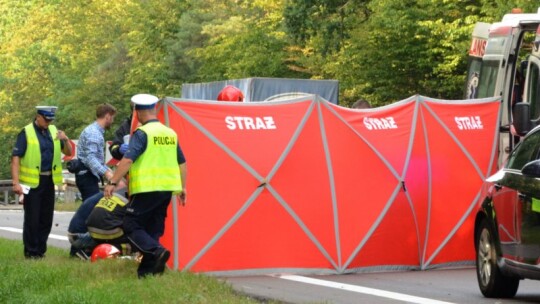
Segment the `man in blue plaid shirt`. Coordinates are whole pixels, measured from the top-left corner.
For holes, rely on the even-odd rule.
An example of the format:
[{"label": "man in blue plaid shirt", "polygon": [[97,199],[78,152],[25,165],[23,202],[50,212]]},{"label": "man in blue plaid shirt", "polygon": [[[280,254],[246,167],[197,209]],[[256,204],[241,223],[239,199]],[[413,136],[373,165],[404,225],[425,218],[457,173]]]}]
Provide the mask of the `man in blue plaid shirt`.
[{"label": "man in blue plaid shirt", "polygon": [[81,194],[83,201],[100,191],[99,186],[99,181],[103,182],[103,178],[110,179],[113,175],[112,170],[105,165],[105,143],[104,136],[105,130],[110,129],[117,111],[115,107],[107,103],[99,105],[96,110],[96,120],[85,128],[80,135],[77,150],[77,158],[84,164],[85,168],[76,174],[76,184]]}]

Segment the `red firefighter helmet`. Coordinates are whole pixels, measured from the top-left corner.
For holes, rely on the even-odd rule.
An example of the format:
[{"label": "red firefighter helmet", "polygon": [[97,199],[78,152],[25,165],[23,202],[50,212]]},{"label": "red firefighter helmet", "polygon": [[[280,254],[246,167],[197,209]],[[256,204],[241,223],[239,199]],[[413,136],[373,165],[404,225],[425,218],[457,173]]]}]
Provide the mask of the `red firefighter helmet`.
[{"label": "red firefighter helmet", "polygon": [[221,90],[217,97],[218,102],[219,101],[225,101],[242,102],[244,98],[244,96],[241,90],[236,87],[231,85],[227,85],[224,89]]},{"label": "red firefighter helmet", "polygon": [[100,259],[116,258],[120,253],[120,252],[115,246],[108,244],[104,243],[97,246],[94,249],[91,256],[91,262],[94,262]]}]

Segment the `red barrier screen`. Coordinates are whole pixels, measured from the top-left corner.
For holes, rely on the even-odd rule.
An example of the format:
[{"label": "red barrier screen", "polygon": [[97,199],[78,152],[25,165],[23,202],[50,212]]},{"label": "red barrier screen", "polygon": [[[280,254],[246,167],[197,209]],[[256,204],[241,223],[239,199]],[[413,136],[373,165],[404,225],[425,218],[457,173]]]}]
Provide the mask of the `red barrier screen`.
[{"label": "red barrier screen", "polygon": [[437,266],[469,264],[474,260],[472,233],[474,207],[479,204],[481,184],[494,166],[499,104],[497,100],[461,101],[445,101],[415,96],[385,107],[365,110],[353,110],[334,105],[316,96],[283,102],[255,103],[224,103],[165,98],[159,108],[159,117],[176,131],[187,161],[187,203],[185,207],[171,205],[162,242],[174,252],[169,265],[182,270],[201,272],[254,274],[282,272],[297,273],[342,273],[378,269],[424,269]]}]

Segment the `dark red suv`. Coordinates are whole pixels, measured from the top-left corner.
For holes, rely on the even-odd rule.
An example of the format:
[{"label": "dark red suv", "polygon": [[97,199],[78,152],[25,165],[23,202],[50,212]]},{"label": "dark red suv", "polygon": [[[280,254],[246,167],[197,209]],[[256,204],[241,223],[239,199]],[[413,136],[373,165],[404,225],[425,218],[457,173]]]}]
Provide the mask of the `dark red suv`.
[{"label": "dark red suv", "polygon": [[483,295],[487,297],[507,298],[512,297],[516,294],[521,279],[540,279],[540,133],[540,126],[530,132],[515,148],[511,153],[504,167],[486,180],[487,194],[476,216],[474,241],[476,250],[476,269],[479,286]]}]

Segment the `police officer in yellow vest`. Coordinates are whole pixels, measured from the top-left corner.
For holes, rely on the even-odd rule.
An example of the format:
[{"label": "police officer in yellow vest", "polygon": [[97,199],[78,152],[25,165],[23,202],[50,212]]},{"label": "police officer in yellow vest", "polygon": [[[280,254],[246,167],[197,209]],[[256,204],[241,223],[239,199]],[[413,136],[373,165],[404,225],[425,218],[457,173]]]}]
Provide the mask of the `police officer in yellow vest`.
[{"label": "police officer in yellow vest", "polygon": [[13,185],[13,192],[20,195],[24,194],[24,215],[23,232],[24,254],[26,258],[43,258],[47,248],[47,240],[52,227],[55,197],[55,184],[62,186],[62,173],[61,152],[68,156],[72,155],[71,146],[68,142],[68,138],[63,131],[59,130],[51,123],[55,118],[57,107],[49,106],[38,106],[34,122],[29,124],[18,134],[15,146],[12,152],[12,158],[11,169]]},{"label": "police officer in yellow vest", "polygon": [[130,195],[123,224],[124,231],[130,242],[142,252],[143,257],[137,271],[139,278],[163,273],[166,263],[171,253],[158,242],[164,232],[167,209],[173,194],[176,194],[180,203],[184,204],[184,190],[182,186],[185,180],[186,170],[184,155],[179,145],[177,135],[174,130],[167,127],[158,121],[155,106],[158,101],[158,97],[148,94],[137,94],[131,98],[141,125],[131,136],[128,149],[119,163],[113,176],[104,190],[105,197],[111,198],[115,186],[129,170],[129,191]]}]

